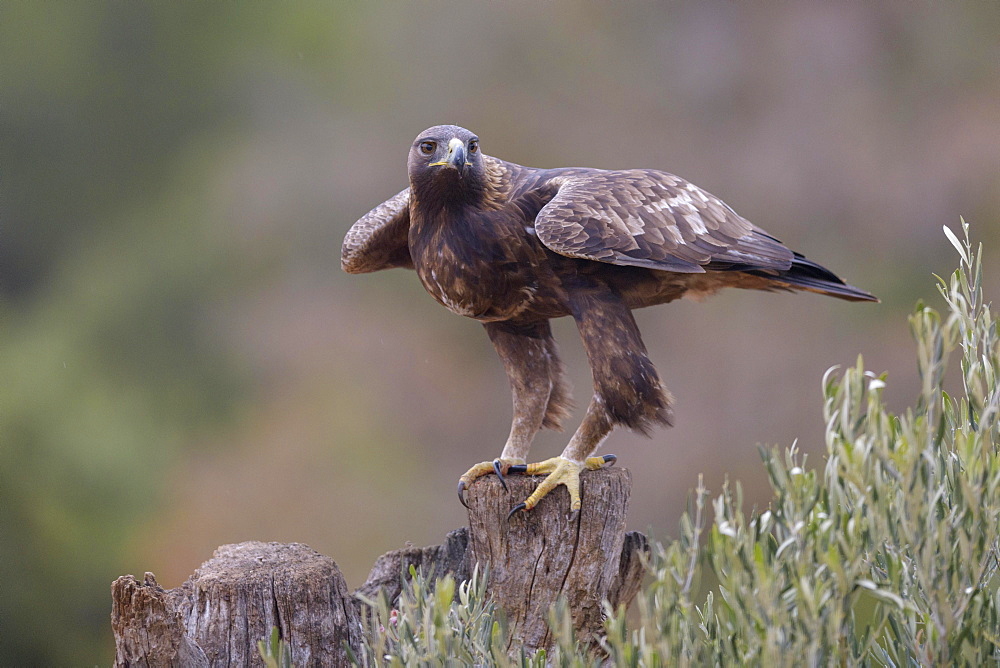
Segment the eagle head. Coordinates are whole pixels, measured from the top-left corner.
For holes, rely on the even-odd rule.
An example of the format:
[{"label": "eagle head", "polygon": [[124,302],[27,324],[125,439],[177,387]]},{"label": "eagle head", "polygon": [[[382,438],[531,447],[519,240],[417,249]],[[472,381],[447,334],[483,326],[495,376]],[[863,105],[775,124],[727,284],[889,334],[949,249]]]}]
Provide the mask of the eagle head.
[{"label": "eagle head", "polygon": [[474,203],[483,196],[485,185],[485,167],[477,136],[464,128],[452,125],[438,125],[421,132],[413,142],[408,157],[408,171],[411,187],[420,200],[427,201],[428,197],[445,201],[462,201]]}]

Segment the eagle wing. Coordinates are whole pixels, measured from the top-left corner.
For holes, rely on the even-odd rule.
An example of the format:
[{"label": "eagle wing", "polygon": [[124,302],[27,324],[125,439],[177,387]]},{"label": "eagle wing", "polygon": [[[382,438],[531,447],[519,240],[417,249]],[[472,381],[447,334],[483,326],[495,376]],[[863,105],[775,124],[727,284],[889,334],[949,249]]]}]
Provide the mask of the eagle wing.
[{"label": "eagle wing", "polygon": [[607,171],[575,169],[551,176],[543,186],[557,186],[558,190],[536,216],[534,227],[538,238],[551,250],[563,255],[620,265],[628,265],[675,272],[700,273],[706,269],[784,271],[791,266],[794,254],[778,241],[740,216],[721,200],[687,181],[668,173],[652,170]]},{"label": "eagle wing", "polygon": [[353,224],[345,237],[342,248],[342,268],[349,273],[364,273],[397,267],[413,268],[408,246],[410,189],[407,188],[388,200],[377,206]]}]

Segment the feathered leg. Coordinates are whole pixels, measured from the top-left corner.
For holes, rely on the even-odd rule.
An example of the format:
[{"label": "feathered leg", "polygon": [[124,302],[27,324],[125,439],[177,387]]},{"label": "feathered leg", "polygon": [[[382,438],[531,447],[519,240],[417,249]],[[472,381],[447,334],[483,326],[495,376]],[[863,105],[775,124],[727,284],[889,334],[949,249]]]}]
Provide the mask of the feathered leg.
[{"label": "feathered leg", "polygon": [[616,425],[622,425],[646,434],[654,424],[671,425],[672,416],[670,395],[662,385],[650,360],[631,312],[619,296],[604,285],[590,285],[570,292],[570,304],[587,353],[593,376],[595,392],[582,423],[560,456],[540,463],[527,465],[524,470],[530,474],[549,474],[527,499],[511,511],[530,510],[550,491],[559,485],[566,485],[570,493],[572,511],[580,509],[579,475],[582,470],[600,468],[605,462],[614,460],[614,456],[598,457],[591,456]]},{"label": "feathered leg", "polygon": [[513,416],[510,434],[499,458],[490,462],[482,462],[474,466],[461,477],[458,486],[459,499],[464,503],[463,492],[474,479],[495,472],[502,480],[511,465],[524,464],[532,442],[540,428],[561,429],[562,421],[568,416],[571,405],[569,389],[563,377],[563,366],[558,354],[548,321],[521,325],[506,322],[486,323],[485,328],[503,364],[511,386],[513,402]]}]

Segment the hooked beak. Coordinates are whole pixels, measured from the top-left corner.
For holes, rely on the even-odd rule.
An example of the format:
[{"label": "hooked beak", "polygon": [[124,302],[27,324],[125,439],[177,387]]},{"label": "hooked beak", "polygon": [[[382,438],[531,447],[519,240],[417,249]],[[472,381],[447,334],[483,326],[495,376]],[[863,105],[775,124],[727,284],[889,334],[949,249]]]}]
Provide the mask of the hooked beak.
[{"label": "hooked beak", "polygon": [[460,179],[464,174],[465,169],[468,164],[467,159],[467,152],[464,144],[458,137],[450,139],[447,158],[442,161],[432,163],[428,166],[449,166],[455,168],[458,172]]}]

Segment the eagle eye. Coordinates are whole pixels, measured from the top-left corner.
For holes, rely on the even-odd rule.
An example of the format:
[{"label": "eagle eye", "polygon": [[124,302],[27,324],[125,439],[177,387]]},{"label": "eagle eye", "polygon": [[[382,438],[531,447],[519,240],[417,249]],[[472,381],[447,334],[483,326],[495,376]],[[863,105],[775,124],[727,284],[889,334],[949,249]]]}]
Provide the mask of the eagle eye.
[{"label": "eagle eye", "polygon": [[476,153],[479,147],[479,143],[477,139],[474,139],[469,141],[468,145],[468,149],[469,153]]},{"label": "eagle eye", "polygon": [[426,155],[430,155],[434,153],[436,148],[436,143],[432,141],[424,141],[419,144],[419,148],[422,154]]}]

